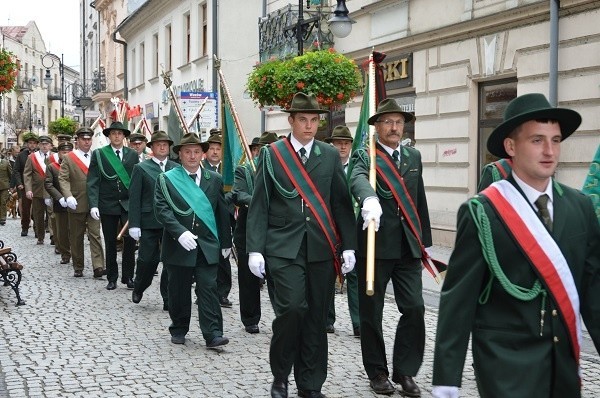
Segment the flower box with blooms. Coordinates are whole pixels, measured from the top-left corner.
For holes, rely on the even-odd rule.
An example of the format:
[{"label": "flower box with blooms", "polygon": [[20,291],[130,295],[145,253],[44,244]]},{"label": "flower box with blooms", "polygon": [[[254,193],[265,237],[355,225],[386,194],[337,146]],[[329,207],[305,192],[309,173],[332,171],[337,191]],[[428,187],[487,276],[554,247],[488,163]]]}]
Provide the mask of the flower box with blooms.
[{"label": "flower box with blooms", "polygon": [[0,49],[0,94],[4,93],[8,93],[12,91],[15,85],[17,75],[20,67],[19,62],[13,54],[5,49]]},{"label": "flower box with blooms", "polygon": [[289,107],[294,94],[298,92],[303,92],[314,95],[319,103],[324,108],[328,108],[333,105],[345,104],[352,99],[360,88],[360,73],[354,62],[331,48],[327,50],[312,51],[287,60],[272,59],[256,66],[253,72],[248,75],[247,88],[255,102],[261,106],[278,105],[284,108]]}]

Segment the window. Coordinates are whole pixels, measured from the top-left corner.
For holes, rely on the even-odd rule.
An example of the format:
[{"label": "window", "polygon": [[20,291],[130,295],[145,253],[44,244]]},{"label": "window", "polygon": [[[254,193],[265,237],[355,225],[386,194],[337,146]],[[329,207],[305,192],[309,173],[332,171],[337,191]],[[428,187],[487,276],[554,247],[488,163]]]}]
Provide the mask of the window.
[{"label": "window", "polygon": [[165,67],[166,71],[168,71],[172,70],[172,39],[171,34],[172,32],[171,25],[167,25],[165,29],[165,52],[166,50],[165,59]]},{"label": "window", "polygon": [[509,102],[517,96],[517,83],[516,79],[505,79],[492,82],[487,82],[479,84],[479,96],[478,145],[478,178],[483,166],[498,159],[487,151],[487,141],[493,130],[497,126],[502,122],[504,111]]},{"label": "window", "polygon": [[156,77],[159,76],[159,45],[158,34],[154,34],[153,37],[153,56],[152,77]]},{"label": "window", "polygon": [[206,4],[202,4],[202,16],[201,14],[202,21],[202,31],[201,38],[202,36],[201,47],[201,55],[206,56],[208,52],[207,43],[207,31],[208,33],[207,24],[207,8]]},{"label": "window", "polygon": [[190,62],[191,58],[191,53],[190,55],[191,47],[191,35],[190,31],[191,27],[190,18],[190,13],[188,13],[184,15],[184,34],[185,52],[184,57],[185,55],[184,63],[186,64]]},{"label": "window", "polygon": [[131,68],[131,80],[134,86],[138,84],[137,75],[137,68],[136,49],[132,47],[131,54],[131,61],[132,59]]},{"label": "window", "polygon": [[140,83],[144,83],[145,79],[145,44],[142,42],[140,45],[140,55],[139,53],[140,59]]}]

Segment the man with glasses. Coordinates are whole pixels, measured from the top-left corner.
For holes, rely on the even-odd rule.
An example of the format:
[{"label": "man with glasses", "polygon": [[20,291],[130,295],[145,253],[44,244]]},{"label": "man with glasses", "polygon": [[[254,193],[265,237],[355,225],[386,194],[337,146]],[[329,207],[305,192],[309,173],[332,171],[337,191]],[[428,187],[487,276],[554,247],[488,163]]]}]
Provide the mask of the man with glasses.
[{"label": "man with glasses", "polygon": [[[422,294],[422,267],[423,247],[432,246],[430,224],[422,174],[421,155],[417,150],[401,145],[404,124],[415,119],[412,114],[403,111],[393,98],[381,102],[375,114],[368,119],[369,124],[374,125],[378,135],[376,163],[377,179],[377,191],[369,184],[369,172],[370,166],[368,150],[359,149],[352,156],[353,166],[350,178],[350,190],[361,207],[361,216],[357,222],[358,236],[357,264],[361,345],[363,362],[372,389],[379,394],[393,394],[396,390],[390,381],[382,329],[383,310],[386,287],[391,279],[398,310],[402,315],[397,326],[394,344],[392,381],[401,385],[403,396],[420,397],[420,391],[413,379],[422,364],[425,340],[424,305]],[[366,294],[366,274],[367,228],[371,220],[376,224],[374,293],[371,297]]]}]

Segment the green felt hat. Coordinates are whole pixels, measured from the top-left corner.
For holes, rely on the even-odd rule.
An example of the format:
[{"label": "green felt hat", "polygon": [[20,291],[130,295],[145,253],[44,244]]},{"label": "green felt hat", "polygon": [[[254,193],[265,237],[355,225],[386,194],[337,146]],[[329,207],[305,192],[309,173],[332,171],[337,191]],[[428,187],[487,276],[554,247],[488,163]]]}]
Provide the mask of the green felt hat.
[{"label": "green felt hat", "polygon": [[379,117],[386,114],[394,113],[398,113],[402,114],[404,118],[404,122],[407,123],[411,121],[415,118],[413,114],[403,111],[401,107],[395,100],[391,98],[387,98],[379,103],[376,113],[368,119],[368,125],[374,125],[376,121],[378,121]]},{"label": "green felt hat", "polygon": [[328,110],[322,109],[314,96],[303,93],[299,92],[294,95],[290,107],[282,112],[293,113],[314,113],[319,114],[328,113]]}]

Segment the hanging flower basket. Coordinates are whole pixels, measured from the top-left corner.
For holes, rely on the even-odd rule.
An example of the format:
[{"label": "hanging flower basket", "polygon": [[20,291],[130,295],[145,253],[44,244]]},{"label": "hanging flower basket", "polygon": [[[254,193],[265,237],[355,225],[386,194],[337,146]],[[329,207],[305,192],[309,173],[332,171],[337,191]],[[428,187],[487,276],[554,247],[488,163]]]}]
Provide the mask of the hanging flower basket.
[{"label": "hanging flower basket", "polygon": [[333,105],[346,104],[355,96],[360,87],[361,80],[358,68],[352,60],[330,48],[326,50],[312,51],[290,59],[272,59],[256,65],[255,69],[248,75],[247,88],[255,103],[262,107],[277,105],[283,108],[288,108],[294,94],[300,92],[314,95],[321,106],[327,108]]},{"label": "hanging flower basket", "polygon": [[15,56],[9,51],[5,49],[0,49],[0,94],[4,93],[8,93],[12,91],[14,87],[16,82],[16,78],[20,67],[19,63]]}]

